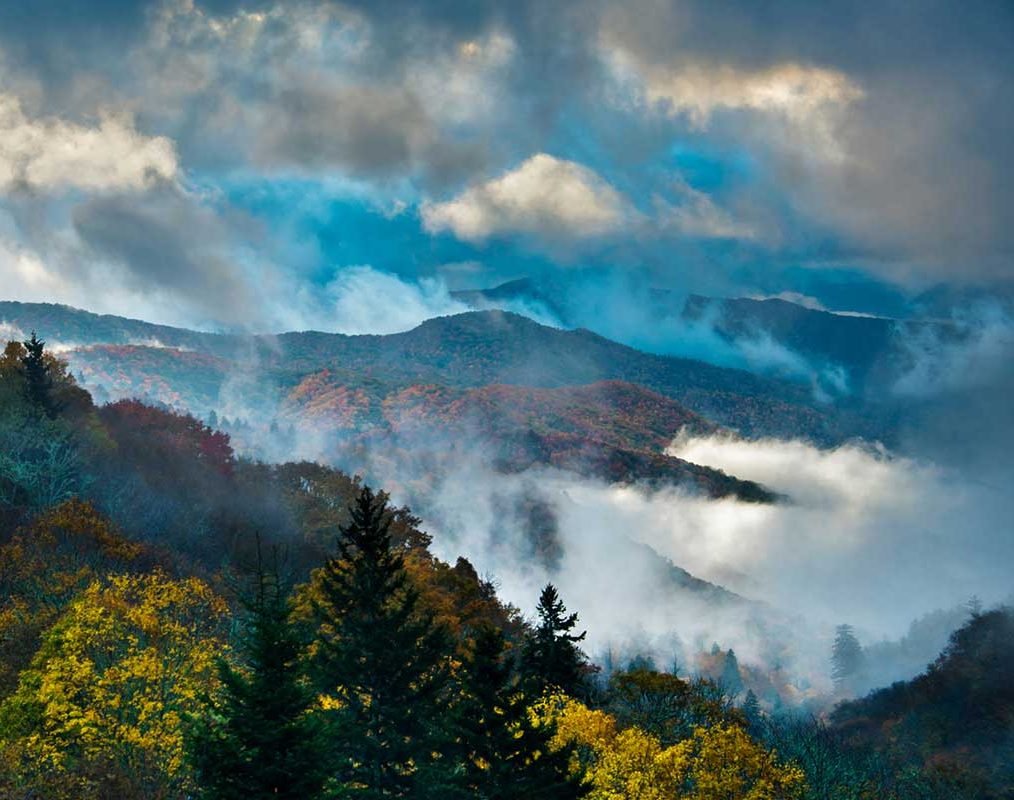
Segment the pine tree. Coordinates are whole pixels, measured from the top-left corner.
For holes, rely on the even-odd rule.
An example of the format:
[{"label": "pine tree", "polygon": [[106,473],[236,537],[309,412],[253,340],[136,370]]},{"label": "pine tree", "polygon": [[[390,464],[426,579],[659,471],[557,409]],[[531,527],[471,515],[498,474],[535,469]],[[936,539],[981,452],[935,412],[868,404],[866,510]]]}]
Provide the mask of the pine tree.
[{"label": "pine tree", "polygon": [[307,799],[318,797],[328,776],[320,719],[311,710],[316,696],[304,678],[299,658],[301,647],[292,625],[287,598],[276,569],[269,575],[259,565],[254,594],[243,601],[247,618],[239,650],[246,663],[242,671],[222,661],[220,668],[223,693],[204,719],[197,720],[191,732],[189,754],[200,786],[200,796],[208,800]]},{"label": "pine tree", "polygon": [[742,691],[744,687],[739,669],[738,660],[733,650],[729,649],[725,654],[723,668],[720,680],[721,687],[730,699],[735,699]]},{"label": "pine tree", "polygon": [[319,625],[317,671],[321,690],[336,695],[337,705],[329,734],[338,764],[336,775],[344,796],[367,798],[414,797],[423,795],[416,778],[427,773],[440,743],[442,715],[446,710],[450,645],[447,633],[420,605],[420,596],[406,572],[402,555],[392,547],[390,532],[391,518],[384,495],[377,496],[367,487],[362,490],[351,509],[351,522],[340,529],[337,556],[329,560],[319,575],[318,594],[314,602]]},{"label": "pine tree", "polygon": [[536,690],[557,689],[571,695],[578,696],[584,693],[588,664],[586,657],[576,644],[584,640],[586,633],[572,634],[578,619],[576,612],[569,615],[554,586],[548,583],[541,594],[537,610],[539,622],[525,644],[522,655],[522,669],[527,683]]},{"label": "pine tree", "polygon": [[837,626],[831,655],[832,670],[831,674],[836,692],[846,691],[852,688],[855,681],[859,676],[864,666],[865,658],[862,648],[855,636],[852,626],[845,624]]},{"label": "pine tree", "polygon": [[586,792],[580,781],[569,775],[570,749],[565,747],[551,752],[548,745],[555,731],[546,725],[535,726],[529,714],[528,699],[508,660],[503,632],[487,626],[477,633],[473,653],[463,665],[461,679],[462,696],[453,713],[463,768],[460,796],[485,800],[567,800],[584,796]]},{"label": "pine tree", "polygon": [[757,734],[761,720],[761,711],[759,701],[752,689],[748,689],[741,709],[748,725],[748,731],[752,734]]},{"label": "pine tree", "polygon": [[26,351],[20,360],[25,381],[25,393],[30,404],[41,413],[52,419],[57,416],[59,409],[53,393],[53,383],[49,365],[46,360],[45,353],[45,341],[38,339],[34,330],[30,339],[23,342]]}]

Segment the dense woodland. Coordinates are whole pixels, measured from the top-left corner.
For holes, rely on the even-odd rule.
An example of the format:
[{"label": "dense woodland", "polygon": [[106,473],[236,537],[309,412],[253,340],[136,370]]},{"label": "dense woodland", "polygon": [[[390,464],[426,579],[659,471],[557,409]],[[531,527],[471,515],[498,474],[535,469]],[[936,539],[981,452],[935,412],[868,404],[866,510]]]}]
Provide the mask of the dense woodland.
[{"label": "dense woodland", "polygon": [[[0,798],[552,798],[744,800],[1014,798],[1014,618],[1008,610],[974,611],[937,661],[921,677],[839,706],[826,721],[770,708],[744,689],[733,653],[714,652],[721,671],[714,677],[659,671],[645,661],[601,670],[584,655],[580,619],[551,585],[544,588],[532,620],[497,598],[496,587],[463,558],[451,565],[434,557],[420,520],[356,478],[314,463],[265,464],[235,457],[228,436],[191,417],[128,400],[98,407],[36,337],[6,345],[0,365]],[[849,630],[839,630],[833,662],[841,688],[862,669]]]}]

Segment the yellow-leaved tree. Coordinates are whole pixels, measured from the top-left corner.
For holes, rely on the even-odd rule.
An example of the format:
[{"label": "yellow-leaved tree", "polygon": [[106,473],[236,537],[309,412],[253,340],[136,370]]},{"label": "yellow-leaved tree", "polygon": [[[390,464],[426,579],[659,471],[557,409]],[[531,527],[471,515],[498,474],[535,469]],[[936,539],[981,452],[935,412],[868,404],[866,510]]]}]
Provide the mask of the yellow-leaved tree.
[{"label": "yellow-leaved tree", "polygon": [[729,723],[696,728],[690,737],[665,749],[656,737],[636,727],[620,728],[615,718],[605,712],[591,709],[570,697],[549,697],[533,709],[538,719],[555,725],[554,746],[575,745],[574,772],[584,771],[591,790],[587,798],[593,800],[796,800],[804,795],[805,781],[803,772],[796,766],[779,762],[775,754],[758,745],[739,725]]},{"label": "yellow-leaved tree", "polygon": [[41,635],[50,627],[79,593],[105,573],[135,570],[141,560],[144,547],[125,538],[108,519],[99,513],[92,504],[75,498],[50,508],[0,546],[0,661],[0,697],[8,696],[16,687],[19,673],[28,665],[39,647]]},{"label": "yellow-leaved tree", "polygon": [[21,677],[16,691],[0,708],[0,726],[7,766],[28,787],[46,797],[178,797],[185,784],[183,726],[186,714],[198,711],[205,695],[217,682],[216,658],[225,650],[224,625],[228,611],[225,601],[198,579],[173,580],[158,572],[139,576],[115,576],[88,586],[43,636],[41,648]]}]

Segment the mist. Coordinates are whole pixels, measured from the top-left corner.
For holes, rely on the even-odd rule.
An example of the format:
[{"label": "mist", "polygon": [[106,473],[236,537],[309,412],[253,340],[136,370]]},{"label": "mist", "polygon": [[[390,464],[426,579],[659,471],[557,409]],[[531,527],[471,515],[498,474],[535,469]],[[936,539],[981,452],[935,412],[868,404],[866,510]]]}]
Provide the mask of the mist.
[{"label": "mist", "polygon": [[[936,610],[957,608],[976,595],[988,605],[1007,599],[1012,590],[1008,565],[1014,562],[1014,543],[1008,533],[1012,507],[1006,496],[936,464],[897,456],[880,447],[858,443],[825,450],[801,441],[768,440],[746,441],[728,436],[679,436],[669,450],[675,456],[762,483],[786,497],[776,505],[707,498],[676,488],[652,490],[636,485],[612,485],[552,469],[535,469],[516,476],[497,473],[478,456],[457,456],[457,468],[441,477],[431,492],[395,491],[395,498],[410,496],[433,536],[436,554],[451,560],[462,554],[496,582],[500,595],[531,615],[541,585],[552,580],[588,632],[587,650],[595,656],[647,654],[661,665],[692,663],[694,655],[716,643],[735,650],[742,663],[767,671],[779,666],[809,693],[828,690],[828,653],[835,624],[853,624],[865,646],[903,637],[914,620]],[[558,558],[547,561],[534,552],[520,498],[545,503],[552,512]],[[902,665],[883,658],[870,684],[907,677],[926,666],[944,639],[927,646],[923,659]],[[712,589],[680,585],[665,560],[738,595],[715,596]],[[405,482],[413,467],[402,463],[395,470]]]}]

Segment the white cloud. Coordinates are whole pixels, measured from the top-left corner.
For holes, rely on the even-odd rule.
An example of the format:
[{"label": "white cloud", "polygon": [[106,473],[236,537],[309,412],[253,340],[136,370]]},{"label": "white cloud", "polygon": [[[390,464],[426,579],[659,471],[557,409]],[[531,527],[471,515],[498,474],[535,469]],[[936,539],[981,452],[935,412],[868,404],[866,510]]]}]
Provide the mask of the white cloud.
[{"label": "white cloud", "polygon": [[675,188],[680,197],[680,203],[675,205],[659,197],[656,198],[656,215],[658,224],[661,230],[670,230],[687,237],[705,239],[730,239],[751,240],[757,238],[760,233],[756,225],[737,219],[725,209],[717,205],[709,195],[692,187],[684,181],[680,180]]},{"label": "white cloud", "polygon": [[394,275],[378,271],[366,266],[353,266],[341,270],[325,289],[326,312],[318,317],[325,330],[349,334],[389,334],[408,330],[433,317],[469,311],[468,306],[452,298],[443,282],[435,280],[422,280],[417,283],[403,281]]},{"label": "white cloud", "polygon": [[518,233],[540,236],[553,241],[561,237],[580,238],[600,236],[616,231],[633,214],[626,199],[594,171],[577,163],[540,153],[531,157],[515,169],[501,176],[470,188],[454,199],[441,203],[425,203],[422,207],[423,224],[430,232],[449,231],[460,239],[476,242],[504,233]]},{"label": "white cloud", "polygon": [[[783,291],[776,294],[754,294],[747,296],[751,299],[761,301],[774,299],[781,300],[812,310],[829,312],[829,310],[820,300],[812,296],[793,291]],[[842,315],[850,315],[846,313]]]},{"label": "white cloud", "polygon": [[678,438],[668,452],[688,460],[756,481],[791,498],[789,502],[772,505],[750,505],[731,500],[709,501],[663,492],[650,496],[631,490],[614,490],[602,500],[616,512],[644,518],[643,539],[698,575],[715,577],[749,575],[748,582],[732,587],[790,610],[805,601],[807,613],[824,620],[849,619],[871,631],[889,635],[900,632],[910,619],[931,608],[955,605],[976,592],[997,600],[1007,592],[1008,580],[997,566],[1014,556],[1002,522],[1007,501],[1000,493],[927,462],[894,456],[881,449],[850,444],[824,451],[802,441],[746,441],[724,437]]},{"label": "white cloud", "polygon": [[924,397],[953,392],[991,388],[1009,374],[1014,348],[1014,321],[1001,307],[988,305],[966,311],[948,327],[924,326],[913,325],[902,328],[898,340],[909,366],[892,385],[891,391],[900,398]]},{"label": "white cloud", "polygon": [[158,180],[171,180],[177,175],[178,165],[173,143],[165,137],[148,137],[138,132],[128,116],[109,114],[102,116],[97,127],[88,127],[56,118],[31,119],[25,114],[17,97],[0,93],[0,192],[19,186],[45,190],[58,190],[72,188],[94,191],[115,190],[140,190]]},{"label": "white cloud", "polygon": [[640,91],[644,99],[650,106],[671,116],[686,115],[694,127],[704,128],[716,112],[744,110],[782,115],[796,122],[812,122],[831,108],[847,105],[863,97],[862,89],[841,71],[790,62],[779,63],[763,69],[745,70],[726,65],[709,66],[693,63],[680,66],[649,64],[630,50],[616,44],[604,44],[604,57],[617,78]]},{"label": "white cloud", "polygon": [[60,302],[65,300],[69,294],[66,281],[56,272],[48,268],[39,254],[9,239],[0,236],[0,285],[3,289],[2,299],[31,302],[38,301]]},{"label": "white cloud", "polygon": [[428,52],[426,58],[412,64],[406,76],[407,81],[430,113],[443,124],[451,126],[469,126],[490,121],[499,111],[500,99],[504,93],[503,80],[516,54],[516,43],[508,36],[501,33],[494,33],[482,38],[463,42],[451,52]]}]

